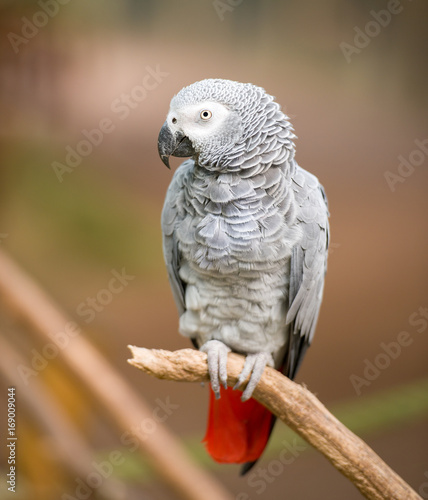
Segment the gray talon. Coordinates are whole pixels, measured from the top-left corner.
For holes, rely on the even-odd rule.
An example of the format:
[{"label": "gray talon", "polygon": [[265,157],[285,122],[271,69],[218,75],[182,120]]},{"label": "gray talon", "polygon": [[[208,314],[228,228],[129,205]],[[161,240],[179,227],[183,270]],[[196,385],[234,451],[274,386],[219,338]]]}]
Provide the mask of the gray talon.
[{"label": "gray talon", "polygon": [[245,401],[251,398],[254,390],[260,380],[266,365],[273,366],[273,359],[271,353],[259,352],[261,353],[251,354],[246,357],[244,367],[234,388],[235,389],[241,386],[250,374],[250,377],[248,383],[242,395],[241,400]]},{"label": "gray talon", "polygon": [[[201,346],[200,351],[207,353],[208,370],[212,389],[215,395],[216,399],[220,399],[220,384],[227,388],[227,355],[231,349],[222,342],[215,340],[210,340]],[[266,365],[273,366],[273,359],[271,353],[262,352],[254,354],[250,354],[246,357],[244,366],[233,389],[237,389],[242,386],[249,376],[248,382],[240,400],[245,401],[251,398],[254,390],[260,380]]]},{"label": "gray talon", "polygon": [[227,355],[230,350],[224,343],[216,340],[210,340],[201,346],[200,351],[207,353],[208,370],[212,389],[215,394],[216,399],[220,399],[220,383],[227,389]]},{"label": "gray talon", "polygon": [[239,388],[245,381],[250,374],[252,370],[254,362],[252,357],[255,355],[250,355],[246,357],[246,358],[243,370],[242,370],[236,383],[233,388],[234,390]]}]

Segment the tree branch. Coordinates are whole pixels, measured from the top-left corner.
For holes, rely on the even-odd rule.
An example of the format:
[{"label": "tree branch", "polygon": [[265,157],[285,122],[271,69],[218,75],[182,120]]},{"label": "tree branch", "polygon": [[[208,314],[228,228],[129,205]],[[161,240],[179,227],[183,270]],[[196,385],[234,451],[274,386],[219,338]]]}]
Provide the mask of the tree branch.
[{"label": "tree branch", "polygon": [[[254,392],[253,397],[267,408],[299,435],[319,451],[370,500],[421,500],[420,496],[377,455],[371,448],[336,419],[312,393],[304,387],[292,381],[276,370],[266,367],[262,377]],[[129,346],[134,358],[127,361],[132,365],[157,378],[176,381],[199,382],[208,380],[206,354],[192,349],[185,349],[173,352],[161,350],[151,350],[133,346]],[[228,386],[234,386],[244,365],[244,357],[231,352],[228,357]]]},{"label": "tree branch", "polygon": [[[2,353],[0,365],[0,374],[7,381],[8,385],[15,387],[20,402],[31,415],[31,421],[44,429],[45,435],[49,437],[51,456],[60,459],[77,477],[86,478],[93,472],[94,453],[87,443],[70,417],[50,393],[41,380],[33,379],[31,383],[31,390],[27,390],[26,383],[19,375],[17,366],[24,366],[26,361],[6,339],[3,331],[0,331],[0,352]],[[126,489],[126,484],[122,481],[113,477],[105,477],[99,488],[102,498],[106,500],[118,500],[123,499],[123,493]],[[126,498],[138,498],[129,491]]]},{"label": "tree branch", "polygon": [[[62,360],[89,391],[116,425],[122,436],[131,435],[137,440],[140,452],[145,456],[166,484],[176,492],[177,497],[186,500],[200,500],[202,490],[206,500],[232,500],[232,495],[216,480],[189,458],[181,443],[171,431],[161,422],[156,422],[156,431],[151,434],[144,432],[141,423],[147,421],[153,421],[153,411],[138,393],[133,390],[128,382],[100,353],[87,339],[83,333],[48,295],[4,253],[0,250],[0,296],[8,306],[8,310],[24,320],[31,326],[31,331],[46,345],[55,344],[61,352]],[[31,385],[26,390],[31,391]]]}]

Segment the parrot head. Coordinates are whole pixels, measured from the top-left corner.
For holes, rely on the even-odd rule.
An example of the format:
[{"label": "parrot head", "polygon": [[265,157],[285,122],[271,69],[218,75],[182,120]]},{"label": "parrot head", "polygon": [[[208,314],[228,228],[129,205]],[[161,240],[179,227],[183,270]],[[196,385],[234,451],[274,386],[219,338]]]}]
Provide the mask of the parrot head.
[{"label": "parrot head", "polygon": [[158,151],[163,162],[169,167],[169,156],[185,157],[189,156],[206,157],[215,153],[219,154],[221,149],[235,145],[242,133],[242,122],[239,112],[233,104],[233,100],[229,94],[231,89],[237,91],[236,86],[244,86],[246,85],[226,80],[203,80],[184,88],[172,99],[169,112],[166,120],[160,131],[158,142]]},{"label": "parrot head", "polygon": [[161,160],[169,169],[169,156],[192,157],[197,160],[198,164],[211,168],[224,167],[241,152],[248,150],[246,140],[254,135],[254,130],[259,130],[275,112],[279,110],[278,118],[285,123],[285,116],[279,109],[279,105],[273,102],[273,97],[267,94],[264,89],[251,84],[219,79],[207,79],[195,83],[184,88],[172,98],[167,118],[160,131],[158,139],[158,149]]}]

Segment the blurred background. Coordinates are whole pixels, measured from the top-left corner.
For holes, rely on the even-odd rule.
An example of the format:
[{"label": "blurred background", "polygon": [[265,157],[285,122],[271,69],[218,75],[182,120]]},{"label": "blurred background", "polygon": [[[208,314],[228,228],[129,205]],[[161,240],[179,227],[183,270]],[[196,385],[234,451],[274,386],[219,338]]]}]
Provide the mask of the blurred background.
[{"label": "blurred background", "polygon": [[[178,320],[162,259],[160,221],[163,199],[172,175],[157,157],[157,135],[165,119],[171,97],[184,86],[204,78],[218,77],[258,84],[272,94],[290,117],[297,135],[298,164],[315,174],[325,187],[330,202],[332,243],[324,297],[317,333],[296,380],[306,385],[332,412],[359,435],[424,498],[428,498],[428,362],[427,197],[428,163],[428,58],[427,3],[422,1],[326,1],[222,0],[175,2],[163,0],[0,1],[0,251],[12,259],[82,331],[65,339],[65,347],[51,353],[44,337],[21,309],[11,306],[9,285],[0,286],[0,329],[3,349],[0,355],[0,435],[7,435],[7,387],[17,386],[17,494],[7,492],[8,450],[2,437],[0,456],[0,499],[47,500],[82,498],[186,499],[167,485],[144,449],[135,450],[120,437],[126,430],[110,419],[110,411],[69,365],[77,339],[93,346],[150,410],[171,402],[165,423],[196,463],[237,500],[287,498],[295,499],[362,498],[358,491],[319,454],[300,443],[278,422],[269,447],[251,476],[238,477],[239,467],[212,464],[200,442],[204,434],[208,400],[207,386],[158,381],[129,366],[127,344],[174,350],[190,346],[177,332]],[[122,458],[100,482],[88,480],[90,469],[77,471],[79,462],[103,463],[116,451]],[[55,436],[66,435],[82,450],[67,457]],[[30,293],[27,307],[46,320]],[[286,464],[279,459],[285,447],[289,452]],[[0,281],[10,275],[0,265]],[[17,278],[7,282],[19,287]],[[174,170],[180,159],[172,159]]]}]

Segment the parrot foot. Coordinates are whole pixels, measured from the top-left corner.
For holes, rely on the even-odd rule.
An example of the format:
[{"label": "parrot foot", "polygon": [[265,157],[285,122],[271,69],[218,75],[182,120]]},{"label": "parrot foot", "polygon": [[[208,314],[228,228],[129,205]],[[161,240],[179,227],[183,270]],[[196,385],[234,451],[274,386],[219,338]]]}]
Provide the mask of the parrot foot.
[{"label": "parrot foot", "polygon": [[241,398],[242,402],[251,398],[253,391],[260,380],[266,365],[274,366],[273,358],[271,354],[266,352],[260,352],[255,354],[250,354],[246,356],[244,367],[239,377],[237,382],[233,388],[234,390],[239,388],[245,381],[250,374],[250,378]]},{"label": "parrot foot", "polygon": [[215,395],[216,399],[220,399],[220,383],[227,389],[227,354],[232,350],[222,342],[217,340],[211,340],[200,346],[200,351],[205,352],[207,355],[208,368],[212,389]]}]

